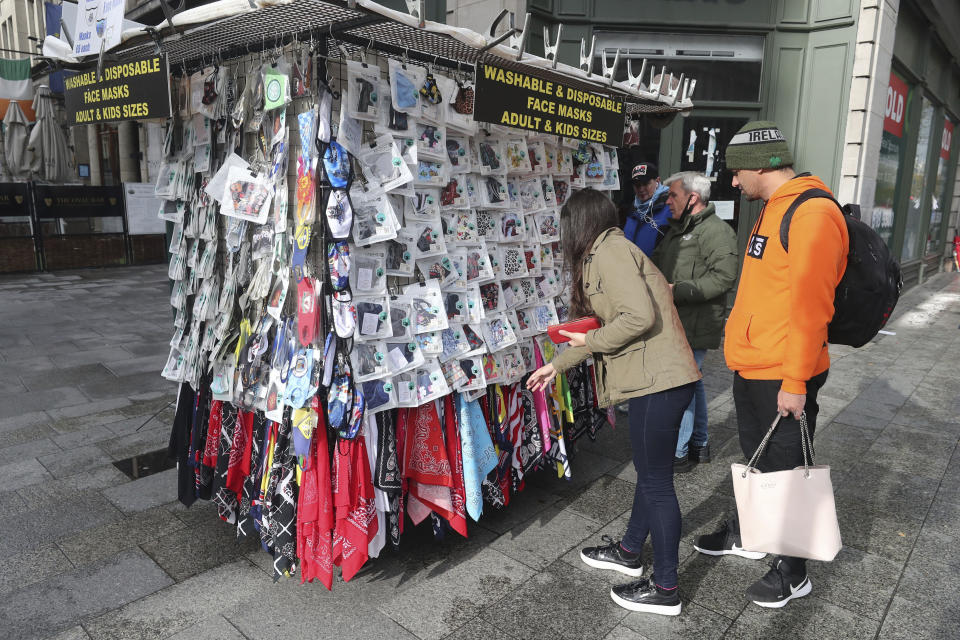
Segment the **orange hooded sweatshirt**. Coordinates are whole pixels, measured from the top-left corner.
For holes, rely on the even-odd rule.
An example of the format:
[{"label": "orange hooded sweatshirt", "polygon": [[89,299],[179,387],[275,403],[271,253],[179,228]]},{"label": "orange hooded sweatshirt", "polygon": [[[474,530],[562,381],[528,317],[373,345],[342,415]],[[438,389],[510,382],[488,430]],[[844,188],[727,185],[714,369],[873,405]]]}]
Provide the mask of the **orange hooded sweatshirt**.
[{"label": "orange hooded sweatshirt", "polygon": [[806,381],[829,368],[829,355],[827,345],[827,326],[833,315],[834,292],[846,268],[849,240],[843,215],[832,202],[824,198],[810,199],[794,212],[789,231],[789,252],[784,251],[779,235],[781,222],[787,209],[797,195],[812,187],[830,191],[818,177],[805,175],[793,178],[778,188],[766,203],[748,244],[734,306],[726,324],[724,350],[727,366],[747,379],[782,380],[781,390],[798,394],[806,393]]}]

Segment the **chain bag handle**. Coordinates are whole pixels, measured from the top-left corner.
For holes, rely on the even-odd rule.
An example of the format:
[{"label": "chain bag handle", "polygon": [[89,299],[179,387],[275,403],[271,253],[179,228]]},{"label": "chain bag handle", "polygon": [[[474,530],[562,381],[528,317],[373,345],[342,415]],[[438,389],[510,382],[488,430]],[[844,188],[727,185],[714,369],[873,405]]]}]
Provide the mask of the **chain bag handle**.
[{"label": "chain bag handle", "polygon": [[[804,469],[804,478],[810,478],[809,466],[813,466],[813,447],[809,432],[805,410],[800,416],[801,442],[803,451]],[[742,478],[746,478],[747,474],[751,469],[755,469],[757,461],[766,448],[780,420],[783,416],[778,412],[776,417],[756,450],[741,475]]]}]

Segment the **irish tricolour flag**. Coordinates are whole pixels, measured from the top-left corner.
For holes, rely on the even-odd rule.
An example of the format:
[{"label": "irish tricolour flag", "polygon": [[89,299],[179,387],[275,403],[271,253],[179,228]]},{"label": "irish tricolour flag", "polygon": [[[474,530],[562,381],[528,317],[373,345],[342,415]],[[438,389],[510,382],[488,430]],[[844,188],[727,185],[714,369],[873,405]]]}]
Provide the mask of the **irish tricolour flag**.
[{"label": "irish tricolour flag", "polygon": [[33,96],[33,90],[30,78],[30,59],[13,60],[9,59],[0,59],[0,119],[4,116],[10,100],[19,101],[21,106],[29,120],[33,119],[32,111],[29,107]]}]

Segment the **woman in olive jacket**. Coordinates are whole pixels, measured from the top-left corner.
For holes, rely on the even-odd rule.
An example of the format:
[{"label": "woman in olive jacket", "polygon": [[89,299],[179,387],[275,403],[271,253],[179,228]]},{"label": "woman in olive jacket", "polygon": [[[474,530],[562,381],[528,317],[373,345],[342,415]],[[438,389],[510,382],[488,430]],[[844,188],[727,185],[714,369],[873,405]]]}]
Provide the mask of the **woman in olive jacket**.
[{"label": "woman in olive jacket", "polygon": [[614,587],[610,594],[616,603],[630,610],[675,615],[681,611],[677,575],[681,517],[673,482],[673,461],[681,415],[690,402],[700,374],[675,309],[668,284],[653,262],[618,230],[616,205],[598,191],[587,189],[572,195],[561,211],[561,242],[571,284],[571,311],[574,316],[596,315],[603,326],[585,333],[563,332],[571,346],[531,375],[526,386],[536,391],[546,386],[559,373],[593,355],[599,405],[603,407],[629,399],[630,432],[637,482],[631,517],[622,541],[611,541],[604,546],[583,548],[580,558],[592,567],[614,570],[638,578],[642,575],[641,550],[649,533],[654,547],[654,573],[649,578]]}]

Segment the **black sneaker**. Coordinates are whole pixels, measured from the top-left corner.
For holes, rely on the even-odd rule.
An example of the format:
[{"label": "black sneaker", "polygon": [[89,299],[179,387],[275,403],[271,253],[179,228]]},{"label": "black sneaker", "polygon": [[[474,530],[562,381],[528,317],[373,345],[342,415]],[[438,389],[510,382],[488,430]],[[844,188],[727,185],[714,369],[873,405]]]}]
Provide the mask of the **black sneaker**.
[{"label": "black sneaker", "polygon": [[695,465],[695,463],[690,459],[689,454],[682,457],[674,457],[673,473],[686,473],[692,470]]},{"label": "black sneaker", "polygon": [[681,611],[681,604],[678,587],[668,591],[653,583],[651,575],[651,580],[643,579],[623,585],[616,586],[611,589],[611,596],[615,603],[622,607],[632,611],[645,612],[673,616],[679,615]]},{"label": "black sneaker", "polygon": [[761,607],[772,608],[780,608],[785,606],[790,600],[808,595],[812,590],[812,584],[805,572],[801,575],[793,573],[790,568],[781,558],[777,558],[775,562],[770,563],[770,569],[766,575],[747,589],[746,594],[750,600]]},{"label": "black sneaker", "polygon": [[701,446],[689,445],[689,454],[690,459],[698,463],[707,463],[711,462],[711,459],[709,443],[708,443]]},{"label": "black sneaker", "polygon": [[741,547],[741,536],[730,531],[728,523],[724,521],[720,529],[713,533],[699,536],[693,546],[700,553],[713,556],[719,556],[731,554],[750,559],[761,559],[767,555],[763,552],[756,552],[745,550]]},{"label": "black sneaker", "polygon": [[622,549],[619,541],[614,541],[610,536],[604,535],[600,538],[608,544],[604,546],[582,548],[580,555],[583,562],[592,567],[617,571],[629,576],[638,577],[642,575],[643,569],[640,552],[631,554]]}]

